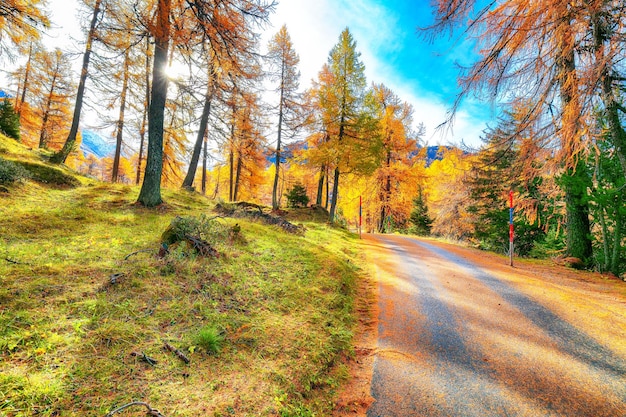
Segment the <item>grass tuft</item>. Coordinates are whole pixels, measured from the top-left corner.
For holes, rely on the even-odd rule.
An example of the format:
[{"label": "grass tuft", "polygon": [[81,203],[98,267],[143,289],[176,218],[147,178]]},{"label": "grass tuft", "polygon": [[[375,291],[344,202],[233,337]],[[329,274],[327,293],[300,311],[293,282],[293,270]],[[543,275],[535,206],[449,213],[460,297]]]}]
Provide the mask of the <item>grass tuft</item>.
[{"label": "grass tuft", "polygon": [[194,334],[193,339],[194,344],[203,349],[210,354],[217,354],[221,351],[222,345],[224,341],[224,337],[221,332],[217,327],[209,325],[210,326],[205,326],[200,329]]}]

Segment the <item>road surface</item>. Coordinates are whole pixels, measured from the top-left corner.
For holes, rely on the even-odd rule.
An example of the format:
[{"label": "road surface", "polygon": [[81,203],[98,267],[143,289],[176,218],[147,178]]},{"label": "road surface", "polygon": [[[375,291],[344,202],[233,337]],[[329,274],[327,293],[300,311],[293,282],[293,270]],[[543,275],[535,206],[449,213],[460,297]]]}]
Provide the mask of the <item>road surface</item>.
[{"label": "road surface", "polygon": [[595,294],[594,290],[570,288],[560,282],[544,284],[540,278],[504,265],[499,269],[488,269],[476,256],[471,260],[438,244],[404,237],[370,235],[365,238],[370,252],[374,254],[379,284],[378,346],[375,355],[371,392],[375,400],[366,413],[368,417],[447,416],[559,416],[626,417],[626,303],[622,293]]}]

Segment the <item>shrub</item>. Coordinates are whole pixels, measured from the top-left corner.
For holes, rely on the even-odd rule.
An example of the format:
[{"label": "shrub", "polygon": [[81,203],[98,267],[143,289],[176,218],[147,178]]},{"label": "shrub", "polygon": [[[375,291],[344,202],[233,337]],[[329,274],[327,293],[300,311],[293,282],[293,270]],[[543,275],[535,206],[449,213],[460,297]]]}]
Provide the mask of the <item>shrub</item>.
[{"label": "shrub", "polygon": [[305,187],[300,183],[296,183],[291,190],[287,193],[286,197],[288,201],[288,206],[293,208],[298,207],[306,207],[309,202],[309,197],[307,196]]},{"label": "shrub", "polygon": [[10,161],[0,158],[0,184],[7,184],[27,179],[31,177],[30,173],[21,165],[14,162]]},{"label": "shrub", "polygon": [[8,137],[18,140],[20,139],[20,126],[19,115],[16,113],[10,100],[6,99],[0,102],[0,131],[4,133]]}]

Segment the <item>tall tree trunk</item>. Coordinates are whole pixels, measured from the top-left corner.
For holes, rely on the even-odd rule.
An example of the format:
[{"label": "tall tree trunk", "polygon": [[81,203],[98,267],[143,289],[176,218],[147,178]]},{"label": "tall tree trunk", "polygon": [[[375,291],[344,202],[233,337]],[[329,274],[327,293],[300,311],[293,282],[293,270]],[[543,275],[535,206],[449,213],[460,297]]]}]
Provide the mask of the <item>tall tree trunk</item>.
[{"label": "tall tree trunk", "polygon": [[183,188],[192,188],[195,177],[202,147],[206,133],[211,109],[212,94],[211,93],[212,88],[209,82],[207,89],[203,110],[200,121],[200,124],[192,156],[187,173],[182,185]]},{"label": "tall tree trunk", "polygon": [[[280,171],[281,147],[282,126],[283,122],[283,110],[284,92],[284,88],[281,88],[280,94],[279,109],[278,134],[277,132],[277,144],[275,156],[276,157],[275,168],[275,173],[272,194],[272,206],[273,210],[279,210],[278,188]],[[281,75],[281,84],[284,77],[284,69],[283,71],[283,75]]]},{"label": "tall tree trunk", "polygon": [[238,152],[237,158],[236,175],[235,180],[233,197],[233,201],[238,201],[239,193],[240,182],[242,165],[242,157],[241,152]]},{"label": "tall tree trunk", "polygon": [[52,101],[55,93],[56,87],[56,83],[58,74],[56,71],[53,75],[50,86],[50,88],[42,118],[42,123],[40,132],[39,143],[39,148],[47,148],[48,128],[48,123],[52,106]]},{"label": "tall tree trunk", "polygon": [[620,274],[620,259],[622,252],[622,241],[624,225],[623,226],[624,219],[622,215],[624,204],[624,199],[623,194],[619,194],[616,198],[615,207],[615,220],[613,242],[613,251],[611,255],[610,271],[616,275]]},{"label": "tall tree trunk", "polygon": [[323,163],[320,169],[320,171],[318,185],[316,201],[316,205],[321,207],[323,202],[324,182],[325,177],[326,167]]},{"label": "tall tree trunk", "polygon": [[586,264],[590,263],[592,256],[592,247],[590,227],[589,212],[587,201],[587,190],[591,183],[589,176],[582,161],[576,167],[567,169],[562,179],[565,195],[567,226],[566,243],[568,255],[579,259]]},{"label": "tall tree trunk", "polygon": [[148,118],[148,145],[146,167],[142,187],[137,201],[147,207],[153,207],[162,203],[161,190],[161,178],[163,167],[163,141],[164,113],[167,95],[168,79],[164,71],[167,61],[170,36],[170,20],[171,0],[159,0],[157,15],[158,24],[155,39],[155,49],[153,67],[153,81]]},{"label": "tall tree trunk", "polygon": [[95,0],[94,10],[87,39],[85,52],[83,56],[83,60],[79,84],[76,99],[72,123],[69,134],[62,149],[51,157],[51,162],[56,163],[64,163],[74,147],[78,131],[82,107],[88,70],[93,43],[95,36],[95,30],[100,10],[101,0]]},{"label": "tall tree trunk", "polygon": [[21,117],[22,108],[25,102],[27,90],[28,90],[29,79],[32,66],[31,60],[32,61],[33,48],[32,41],[29,46],[29,50],[28,59],[25,67],[23,84],[21,93],[21,97],[19,101],[16,106],[16,111],[17,115]]},{"label": "tall tree trunk", "polygon": [[136,176],[136,184],[139,184],[141,177],[141,171],[145,141],[145,136],[147,125],[147,116],[150,103],[151,82],[150,75],[151,60],[150,57],[150,37],[146,36],[146,50],[145,73],[145,105],[143,110],[141,127],[140,128],[140,143]]},{"label": "tall tree trunk", "polygon": [[207,177],[207,171],[208,149],[208,135],[206,131],[205,133],[203,143],[203,147],[202,170],[202,184],[201,188],[203,196],[204,195],[206,195]]},{"label": "tall tree trunk", "polygon": [[577,90],[579,85],[576,72],[575,50],[573,46],[574,42],[571,24],[571,18],[564,20],[557,34],[557,41],[559,52],[556,60],[556,64],[559,71],[558,77],[562,110],[561,142],[561,146],[565,161],[566,168],[562,178],[563,190],[565,194],[567,224],[566,251],[568,255],[579,259],[587,265],[592,259],[592,246],[587,191],[590,181],[587,171],[575,151],[577,147],[576,142],[580,140],[580,104]]},{"label": "tall tree trunk", "polygon": [[338,197],[337,195],[338,191],[340,172],[338,166],[334,172],[334,180],[333,187],[329,217],[329,221],[332,225],[335,220],[336,209]]},{"label": "tall tree trunk", "polygon": [[324,182],[325,186],[324,199],[324,207],[327,211],[329,209],[330,183],[330,176],[329,171],[327,166],[325,169],[325,178]]},{"label": "tall tree trunk", "polygon": [[385,222],[385,218],[389,215],[388,210],[390,205],[391,195],[391,175],[389,174],[391,163],[391,152],[387,150],[386,161],[387,174],[386,176],[383,191],[380,195],[382,208],[381,209],[381,215],[379,231],[382,233],[386,233]]},{"label": "tall tree trunk", "polygon": [[229,154],[229,200],[230,202],[234,201],[234,123],[231,127],[231,140]]},{"label": "tall tree trunk", "polygon": [[127,49],[125,53],[123,76],[123,83],[120,98],[120,107],[117,125],[116,146],[112,171],[112,182],[115,183],[118,181],[119,169],[121,154],[121,150],[123,142],[123,133],[125,118],[125,111],[129,77],[130,55],[130,49]]},{"label": "tall tree trunk", "polygon": [[610,41],[610,28],[607,22],[603,21],[603,17],[597,12],[592,17],[596,65],[600,65],[600,80],[602,87],[601,97],[604,105],[604,112],[608,122],[611,141],[615,148],[617,157],[621,166],[623,174],[626,176],[626,131],[620,119],[619,110],[620,106],[616,98],[614,86],[615,78],[613,74],[614,68],[614,64],[606,52],[606,43]]}]

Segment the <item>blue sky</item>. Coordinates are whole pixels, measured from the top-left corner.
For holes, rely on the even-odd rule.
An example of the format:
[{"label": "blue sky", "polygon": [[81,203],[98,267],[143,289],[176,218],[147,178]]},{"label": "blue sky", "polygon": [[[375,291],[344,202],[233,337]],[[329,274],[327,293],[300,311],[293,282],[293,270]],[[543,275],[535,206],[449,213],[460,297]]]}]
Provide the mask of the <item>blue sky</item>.
[{"label": "blue sky", "polygon": [[460,42],[443,37],[433,43],[418,34],[417,28],[428,26],[432,21],[430,0],[316,0],[283,0],[272,18],[273,27],[268,30],[268,38],[285,22],[301,60],[302,86],[308,86],[310,79],[315,78],[328,56],[330,49],[337,43],[340,33],[345,27],[349,28],[357,43],[357,48],[361,53],[369,82],[383,83],[415,107],[415,121],[424,123],[427,129],[425,140],[431,145],[465,142],[476,146],[480,144],[479,137],[492,117],[492,109],[489,103],[480,103],[468,98],[461,106],[451,130],[435,131],[435,127],[445,120],[447,111],[451,106],[459,90],[456,83],[458,72],[457,64],[467,65],[473,61],[473,51],[468,42]]},{"label": "blue sky", "polygon": [[[471,99],[465,100],[457,114],[452,128],[435,132],[435,127],[444,121],[458,91],[456,80],[458,74],[457,63],[470,64],[473,57],[472,49],[466,43],[449,40],[445,37],[432,43],[418,34],[417,28],[429,25],[432,21],[430,0],[279,0],[279,4],[262,39],[263,48],[282,25],[286,24],[296,50],[300,56],[301,88],[308,88],[327,59],[329,51],[337,42],[342,29],[348,27],[353,35],[365,66],[368,82],[383,83],[415,108],[415,123],[423,122],[427,130],[424,139],[429,145],[459,144],[462,140],[468,144],[478,146],[481,133],[494,116],[490,103],[480,103]],[[68,44],[68,33],[82,41],[82,36],[76,23],[76,0],[49,0],[50,17],[57,31],[44,39],[49,46],[56,44]]]}]

